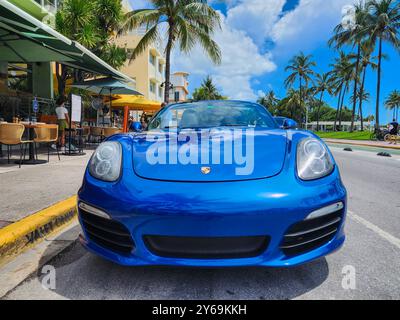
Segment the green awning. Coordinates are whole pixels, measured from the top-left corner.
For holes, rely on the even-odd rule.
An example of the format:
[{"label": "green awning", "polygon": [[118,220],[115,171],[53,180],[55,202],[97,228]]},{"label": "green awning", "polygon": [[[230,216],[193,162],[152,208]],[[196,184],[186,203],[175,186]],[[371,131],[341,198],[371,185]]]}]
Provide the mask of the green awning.
[{"label": "green awning", "polygon": [[31,16],[24,11],[9,2],[5,0],[0,0],[0,61],[6,61],[14,63],[50,62],[51,61],[60,62],[75,68],[98,74],[110,76],[117,79],[129,82],[134,82],[134,80],[113,68],[90,51],[78,43],[67,38],[50,27]]},{"label": "green awning", "polygon": [[99,95],[110,95],[114,94],[119,95],[135,95],[137,96],[142,94],[132,88],[126,83],[116,80],[112,78],[104,78],[102,79],[98,79],[86,81],[85,82],[75,83],[69,86],[72,87],[87,90]]}]

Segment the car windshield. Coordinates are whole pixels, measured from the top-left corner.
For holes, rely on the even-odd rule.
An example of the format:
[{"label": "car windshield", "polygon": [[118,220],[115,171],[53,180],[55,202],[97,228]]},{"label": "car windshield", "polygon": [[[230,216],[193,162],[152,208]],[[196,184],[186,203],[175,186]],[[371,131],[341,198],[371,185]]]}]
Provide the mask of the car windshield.
[{"label": "car windshield", "polygon": [[276,123],[265,108],[257,104],[247,102],[227,101],[214,101],[210,102],[205,102],[187,103],[171,105],[160,111],[149,123],[148,130],[161,129],[161,130],[170,129],[195,129],[221,127],[251,127],[276,128]]}]

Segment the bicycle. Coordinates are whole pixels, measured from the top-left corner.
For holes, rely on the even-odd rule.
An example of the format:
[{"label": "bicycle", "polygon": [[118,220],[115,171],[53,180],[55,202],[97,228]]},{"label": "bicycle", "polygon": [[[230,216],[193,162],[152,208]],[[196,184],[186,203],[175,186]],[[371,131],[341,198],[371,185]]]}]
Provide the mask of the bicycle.
[{"label": "bicycle", "polygon": [[387,142],[393,142],[397,143],[397,141],[400,141],[400,133],[397,133],[396,135],[388,133],[384,136],[384,141]]},{"label": "bicycle", "polygon": [[378,129],[374,128],[376,129],[371,133],[370,138],[370,140],[377,141],[385,141],[385,136],[389,134],[389,131],[387,130]]}]

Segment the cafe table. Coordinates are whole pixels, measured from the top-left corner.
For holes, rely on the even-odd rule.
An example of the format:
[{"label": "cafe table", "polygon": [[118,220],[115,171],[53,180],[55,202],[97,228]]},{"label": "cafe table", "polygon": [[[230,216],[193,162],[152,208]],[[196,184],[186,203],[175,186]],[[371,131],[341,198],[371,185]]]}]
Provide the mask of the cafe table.
[{"label": "cafe table", "polygon": [[[27,130],[27,140],[29,141],[33,140],[35,136],[34,129],[47,124],[39,122],[19,122],[24,125],[26,130]],[[47,160],[42,160],[36,159],[35,154],[34,146],[33,143],[29,143],[29,159],[23,161],[22,163],[26,165],[35,165],[47,163]]]}]

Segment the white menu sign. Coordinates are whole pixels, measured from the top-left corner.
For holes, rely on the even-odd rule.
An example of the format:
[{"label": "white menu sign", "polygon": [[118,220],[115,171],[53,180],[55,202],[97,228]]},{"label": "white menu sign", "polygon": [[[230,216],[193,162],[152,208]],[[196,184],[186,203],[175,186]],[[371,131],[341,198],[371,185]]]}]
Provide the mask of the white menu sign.
[{"label": "white menu sign", "polygon": [[74,122],[81,122],[82,106],[82,97],[77,95],[72,94],[71,97],[71,108],[72,106],[71,115],[71,121]]}]

